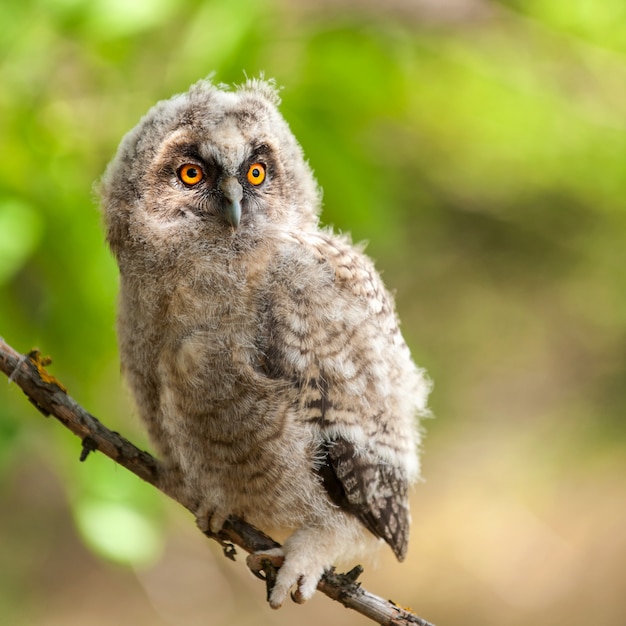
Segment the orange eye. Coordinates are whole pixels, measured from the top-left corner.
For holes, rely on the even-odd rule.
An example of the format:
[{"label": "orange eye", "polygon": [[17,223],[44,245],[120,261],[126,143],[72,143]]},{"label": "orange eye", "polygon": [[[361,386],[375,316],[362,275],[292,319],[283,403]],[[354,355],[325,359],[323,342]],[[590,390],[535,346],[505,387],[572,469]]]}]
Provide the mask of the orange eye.
[{"label": "orange eye", "polygon": [[264,165],[260,163],[255,163],[250,166],[247,175],[247,180],[253,185],[257,186],[261,184],[265,180],[266,174],[266,170]]},{"label": "orange eye", "polygon": [[184,184],[192,186],[197,184],[204,179],[204,173],[203,169],[199,166],[195,164],[185,164],[179,168],[178,173],[178,177]]}]

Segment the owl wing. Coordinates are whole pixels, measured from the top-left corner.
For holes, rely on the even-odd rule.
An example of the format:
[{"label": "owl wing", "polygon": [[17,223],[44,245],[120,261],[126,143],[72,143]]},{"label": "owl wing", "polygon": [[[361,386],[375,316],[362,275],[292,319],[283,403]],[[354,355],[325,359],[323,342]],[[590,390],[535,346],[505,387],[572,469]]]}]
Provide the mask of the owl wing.
[{"label": "owl wing", "polygon": [[297,391],[297,399],[306,423],[318,434],[319,448],[315,453],[315,468],[332,502],[359,519],[368,530],[388,543],[400,561],[404,558],[407,548],[409,520],[408,501],[408,467],[416,457],[412,423],[414,411],[398,398],[412,394],[417,371],[400,334],[392,302],[369,259],[345,240],[321,233],[293,236],[290,247],[280,263],[272,293],[274,297],[268,320],[266,355],[273,375],[287,379]]},{"label": "owl wing", "polygon": [[371,454],[358,454],[354,444],[348,440],[340,438],[324,442],[322,449],[322,461],[317,470],[330,497],[334,504],[357,517],[369,531],[386,542],[400,561],[404,559],[408,546],[409,514],[407,502],[408,494],[408,484],[406,476],[400,468],[383,463]]}]

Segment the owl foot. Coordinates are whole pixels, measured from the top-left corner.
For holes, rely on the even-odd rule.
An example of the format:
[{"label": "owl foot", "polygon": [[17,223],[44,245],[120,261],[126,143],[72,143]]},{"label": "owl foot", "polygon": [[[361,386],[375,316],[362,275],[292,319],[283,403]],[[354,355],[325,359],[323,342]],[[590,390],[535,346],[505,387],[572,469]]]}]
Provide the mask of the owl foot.
[{"label": "owl foot", "polygon": [[228,516],[228,514],[218,510],[210,508],[206,506],[201,506],[196,512],[196,526],[204,533],[209,533],[216,536],[222,528]]},{"label": "owl foot", "polygon": [[[247,557],[247,565],[256,576],[266,581],[269,605],[275,609],[280,608],[289,594],[294,602],[301,604],[312,597],[316,590],[319,581],[324,572],[325,567],[319,563],[303,560],[301,555],[291,553],[283,548],[276,548],[266,551],[253,553]],[[290,591],[295,587],[294,592]]]}]

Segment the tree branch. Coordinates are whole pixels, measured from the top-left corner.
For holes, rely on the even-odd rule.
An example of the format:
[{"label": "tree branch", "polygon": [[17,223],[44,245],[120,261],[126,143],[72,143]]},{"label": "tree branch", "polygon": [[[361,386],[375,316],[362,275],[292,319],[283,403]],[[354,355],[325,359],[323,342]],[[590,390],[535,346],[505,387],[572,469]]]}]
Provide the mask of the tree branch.
[{"label": "tree branch", "polygon": [[[117,433],[108,429],[70,397],[63,385],[44,369],[51,362],[49,358],[42,358],[38,350],[34,350],[25,355],[19,354],[0,337],[0,370],[21,388],[32,403],[45,416],[53,416],[83,441],[80,461],[84,461],[91,452],[99,451],[193,512],[192,503],[183,501],[179,496],[167,492],[162,481],[159,461],[148,453],[139,449]],[[384,626],[402,626],[412,624],[427,626],[433,625],[409,611],[366,591],[356,580],[363,569],[358,566],[346,574],[338,574],[333,570],[326,573],[318,585],[318,590],[347,607]],[[268,536],[239,518],[230,516],[217,537],[208,532],[204,533],[222,545],[225,555],[234,560],[235,545],[250,553],[265,550],[280,545]],[[266,582],[271,585],[271,565],[267,564],[264,570]]]}]

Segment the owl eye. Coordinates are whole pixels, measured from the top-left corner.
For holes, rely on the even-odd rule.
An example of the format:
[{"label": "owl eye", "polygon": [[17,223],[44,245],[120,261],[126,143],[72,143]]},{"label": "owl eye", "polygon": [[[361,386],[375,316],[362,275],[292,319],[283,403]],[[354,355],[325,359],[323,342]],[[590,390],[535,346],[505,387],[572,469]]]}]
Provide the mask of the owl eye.
[{"label": "owl eye", "polygon": [[261,184],[265,180],[266,174],[266,169],[264,165],[260,163],[253,163],[250,167],[247,174],[247,180],[253,185],[257,186]]},{"label": "owl eye", "polygon": [[195,164],[184,164],[179,168],[177,173],[179,178],[184,184],[192,186],[196,185],[204,179],[204,172],[202,168]]}]

